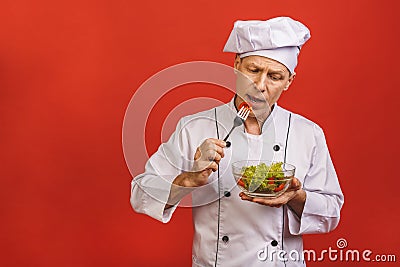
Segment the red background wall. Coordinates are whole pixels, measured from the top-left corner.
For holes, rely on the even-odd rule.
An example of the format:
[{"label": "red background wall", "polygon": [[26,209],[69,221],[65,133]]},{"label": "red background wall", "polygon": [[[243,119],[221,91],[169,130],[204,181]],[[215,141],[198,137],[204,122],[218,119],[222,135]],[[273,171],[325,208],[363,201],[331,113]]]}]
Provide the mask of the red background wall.
[{"label": "red background wall", "polygon": [[[302,21],[310,27],[312,36],[302,52],[295,82],[280,101],[281,105],[310,118],[323,126],[346,199],[339,227],[332,234],[305,236],[306,248],[320,250],[335,246],[337,238],[346,238],[350,248],[396,255],[400,246],[398,174],[399,122],[398,110],[399,96],[398,82],[399,40],[398,1],[373,0],[369,1],[213,1],[93,1],[3,0],[0,4],[0,216],[0,265],[5,266],[190,266],[192,224],[190,209],[179,209],[170,224],[165,225],[132,211],[129,202],[131,176],[125,164],[121,144],[121,135],[124,112],[134,92],[150,76],[171,65],[193,60],[209,60],[232,65],[233,56],[221,52],[235,19],[265,19],[280,15],[289,15]],[[195,94],[181,88],[162,100],[157,108],[165,115],[177,104]],[[160,143],[161,120],[154,118],[151,129],[156,134],[147,140],[148,149],[153,152]],[[328,263],[310,263],[309,266],[329,266],[360,265],[356,263]],[[377,266],[396,266],[395,263],[368,263]],[[204,94],[213,96],[213,91],[204,87]],[[230,97],[218,95],[219,99],[228,101]],[[146,155],[138,155],[140,162]]]}]

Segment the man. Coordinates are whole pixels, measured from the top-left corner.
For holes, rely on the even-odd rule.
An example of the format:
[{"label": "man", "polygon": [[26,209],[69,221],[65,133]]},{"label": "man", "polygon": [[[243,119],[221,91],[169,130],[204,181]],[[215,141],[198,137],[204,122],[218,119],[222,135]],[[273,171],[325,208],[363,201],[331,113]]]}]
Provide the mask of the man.
[{"label": "man", "polygon": [[[194,233],[193,246],[193,266],[305,266],[301,257],[303,249],[302,234],[329,232],[337,226],[344,199],[328,150],[322,129],[314,123],[277,105],[277,101],[283,91],[287,90],[294,80],[298,54],[302,46],[310,37],[309,30],[301,23],[284,16],[264,21],[237,21],[223,51],[236,53],[234,67],[237,77],[236,97],[228,104],[181,119],[176,130],[167,143],[162,144],[146,165],[146,171],[132,180],[131,204],[136,211],[147,214],[163,222],[168,222],[176,208],[189,193],[193,208]],[[236,185],[231,172],[231,162],[247,159],[265,159],[290,163],[296,167],[296,173],[288,190],[278,198],[252,198],[242,193]],[[228,146],[222,139],[231,128],[238,109],[244,101],[252,107],[252,111],[247,119],[231,133]]]}]

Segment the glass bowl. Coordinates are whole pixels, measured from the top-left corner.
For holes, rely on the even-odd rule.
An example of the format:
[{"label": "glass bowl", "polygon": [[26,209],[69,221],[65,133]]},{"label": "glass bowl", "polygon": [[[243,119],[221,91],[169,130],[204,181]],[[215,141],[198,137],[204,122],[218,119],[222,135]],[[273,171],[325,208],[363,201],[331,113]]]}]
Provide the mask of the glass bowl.
[{"label": "glass bowl", "polygon": [[295,173],[295,166],[287,163],[269,161],[267,160],[243,160],[232,163],[232,169],[235,180],[242,192],[251,197],[275,198],[283,194],[289,187],[292,179]]}]

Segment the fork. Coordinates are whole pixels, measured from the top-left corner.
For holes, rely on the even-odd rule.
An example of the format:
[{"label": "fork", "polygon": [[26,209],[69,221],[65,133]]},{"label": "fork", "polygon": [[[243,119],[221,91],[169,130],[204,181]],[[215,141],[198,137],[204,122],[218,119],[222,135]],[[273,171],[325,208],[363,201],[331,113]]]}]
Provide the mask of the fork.
[{"label": "fork", "polygon": [[244,106],[237,112],[237,113],[233,123],[233,125],[231,129],[224,139],[222,140],[225,141],[227,144],[227,147],[231,146],[229,141],[227,142],[227,140],[234,129],[239,126],[243,124],[243,123],[247,118],[250,113],[251,109]]}]

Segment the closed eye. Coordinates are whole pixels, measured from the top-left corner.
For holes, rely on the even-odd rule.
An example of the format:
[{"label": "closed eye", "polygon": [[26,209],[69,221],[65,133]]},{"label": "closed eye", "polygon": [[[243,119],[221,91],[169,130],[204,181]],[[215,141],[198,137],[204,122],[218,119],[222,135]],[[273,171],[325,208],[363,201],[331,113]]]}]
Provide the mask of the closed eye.
[{"label": "closed eye", "polygon": [[248,71],[252,73],[258,73],[259,71],[259,69],[257,68],[248,68]]},{"label": "closed eye", "polygon": [[282,76],[274,74],[270,74],[267,76],[269,76],[271,80],[276,81],[278,81],[282,79]]}]

